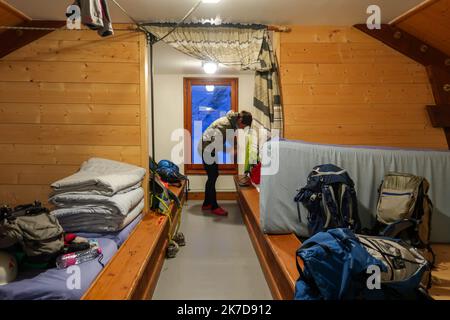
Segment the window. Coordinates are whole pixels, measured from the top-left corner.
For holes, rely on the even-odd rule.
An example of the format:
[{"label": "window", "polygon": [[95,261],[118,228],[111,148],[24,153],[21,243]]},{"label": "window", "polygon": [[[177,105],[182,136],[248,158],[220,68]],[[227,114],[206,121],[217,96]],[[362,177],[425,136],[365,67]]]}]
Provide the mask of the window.
[{"label": "window", "polygon": [[[186,158],[185,171],[186,174],[205,174],[203,167],[201,155],[198,151],[198,145],[201,139],[203,133],[210,124],[230,111],[238,111],[238,78],[220,78],[216,79],[204,78],[184,78],[184,113],[185,117],[184,122],[185,129],[190,132],[190,141],[187,141],[185,149]],[[226,174],[233,175],[238,173],[238,169],[235,152],[221,152],[219,155],[219,170],[221,174]]]}]

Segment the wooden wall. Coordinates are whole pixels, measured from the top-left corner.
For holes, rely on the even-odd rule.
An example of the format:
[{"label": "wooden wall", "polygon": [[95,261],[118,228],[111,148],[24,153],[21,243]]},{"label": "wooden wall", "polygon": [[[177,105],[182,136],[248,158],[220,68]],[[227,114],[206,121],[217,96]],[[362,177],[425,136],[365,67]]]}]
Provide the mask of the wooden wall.
[{"label": "wooden wall", "polygon": [[358,145],[370,145],[404,147],[418,147],[448,149],[443,129],[432,128],[425,108],[426,104],[435,104],[425,68],[392,49],[364,34],[353,27],[312,26],[293,26],[291,33],[282,33],[280,38],[281,72],[282,89],[285,108],[285,123],[286,137],[290,139],[299,139],[313,142]]},{"label": "wooden wall", "polygon": [[0,60],[0,204],[7,203],[13,205],[37,200],[46,201],[50,190],[49,185],[56,180],[76,172],[82,162],[91,157],[102,157],[148,167],[147,116],[147,60],[145,36],[134,31],[117,31],[114,37],[102,39],[93,31],[57,31],[16,51]]}]

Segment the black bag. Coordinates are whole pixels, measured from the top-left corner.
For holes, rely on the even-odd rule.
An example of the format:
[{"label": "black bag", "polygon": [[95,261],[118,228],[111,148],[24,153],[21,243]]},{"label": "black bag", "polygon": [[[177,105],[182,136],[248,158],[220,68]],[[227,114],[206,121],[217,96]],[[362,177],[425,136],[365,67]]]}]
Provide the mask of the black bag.
[{"label": "black bag", "polygon": [[360,229],[360,220],[358,214],[357,200],[353,182],[346,170],[330,164],[316,166],[308,177],[308,184],[299,191],[294,200],[297,204],[298,214],[300,222],[302,222],[299,202],[308,210],[308,229],[311,236],[319,232],[334,228],[348,228],[358,233]]}]

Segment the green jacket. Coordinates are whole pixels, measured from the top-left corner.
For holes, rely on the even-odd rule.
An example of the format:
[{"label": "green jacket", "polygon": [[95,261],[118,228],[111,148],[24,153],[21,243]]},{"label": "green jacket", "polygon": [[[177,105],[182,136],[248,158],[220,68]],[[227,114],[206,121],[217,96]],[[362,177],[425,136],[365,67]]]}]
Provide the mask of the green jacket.
[{"label": "green jacket", "polygon": [[217,133],[218,129],[222,135],[224,145],[226,141],[226,131],[229,129],[237,130],[237,121],[239,116],[238,112],[229,111],[225,116],[220,118],[216,120],[207,128],[203,134],[198,146],[198,149],[201,155],[206,147],[214,141],[214,138]]}]

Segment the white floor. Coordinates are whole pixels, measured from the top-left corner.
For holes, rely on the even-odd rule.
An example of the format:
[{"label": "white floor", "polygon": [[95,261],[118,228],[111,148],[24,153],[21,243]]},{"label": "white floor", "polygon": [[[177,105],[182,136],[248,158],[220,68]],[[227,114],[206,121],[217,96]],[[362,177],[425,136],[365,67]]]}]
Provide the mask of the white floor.
[{"label": "white floor", "polygon": [[185,299],[213,300],[218,299],[228,300],[241,299],[245,300],[256,299],[267,300],[272,298],[247,231],[242,219],[239,207],[235,201],[224,201],[220,202],[229,212],[228,217],[217,217],[201,211],[201,201],[189,201],[183,209],[182,225],[181,230],[185,235],[187,243],[187,247],[182,247],[176,258],[166,260],[154,294],[153,299],[172,299],[176,300]]}]

